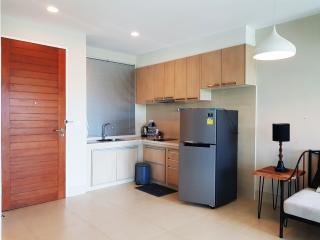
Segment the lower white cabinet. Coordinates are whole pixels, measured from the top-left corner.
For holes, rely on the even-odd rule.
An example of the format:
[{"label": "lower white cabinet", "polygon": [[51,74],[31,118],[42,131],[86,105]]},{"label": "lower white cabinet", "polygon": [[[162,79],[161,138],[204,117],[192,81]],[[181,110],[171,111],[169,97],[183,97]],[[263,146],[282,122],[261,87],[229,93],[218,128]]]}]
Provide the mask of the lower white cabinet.
[{"label": "lower white cabinet", "polygon": [[130,179],[134,178],[135,170],[135,164],[137,161],[138,157],[138,153],[137,148],[126,148],[124,149],[119,149],[117,152],[117,181],[121,180]]},{"label": "lower white cabinet", "polygon": [[116,151],[115,151],[111,149],[109,150],[105,149],[103,150],[97,150],[93,151],[92,158],[92,185],[96,185],[108,183],[112,182],[116,180]]},{"label": "lower white cabinet", "polygon": [[106,149],[92,150],[91,169],[92,180],[91,184],[92,186],[103,185],[134,178],[135,163],[138,161],[138,152],[137,147],[127,147],[129,148]]}]

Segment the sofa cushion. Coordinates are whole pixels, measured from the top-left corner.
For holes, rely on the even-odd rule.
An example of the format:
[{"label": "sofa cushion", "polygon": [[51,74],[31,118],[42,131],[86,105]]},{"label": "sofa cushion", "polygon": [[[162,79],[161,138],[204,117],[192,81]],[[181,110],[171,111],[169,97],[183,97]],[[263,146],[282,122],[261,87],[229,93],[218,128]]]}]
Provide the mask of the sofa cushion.
[{"label": "sofa cushion", "polygon": [[315,191],[315,189],[306,188],[296,193],[284,201],[284,212],[288,214],[296,216],[313,221],[320,223],[320,194]]}]

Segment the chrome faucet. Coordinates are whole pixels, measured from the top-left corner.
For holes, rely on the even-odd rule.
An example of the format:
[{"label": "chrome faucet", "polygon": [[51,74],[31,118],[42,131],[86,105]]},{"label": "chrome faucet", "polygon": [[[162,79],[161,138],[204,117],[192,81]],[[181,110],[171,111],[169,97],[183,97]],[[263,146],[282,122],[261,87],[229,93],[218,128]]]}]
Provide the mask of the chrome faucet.
[{"label": "chrome faucet", "polygon": [[104,123],[102,126],[102,139],[105,139],[107,135],[106,130],[107,127],[112,125],[110,124],[112,123],[107,122],[109,123]]}]

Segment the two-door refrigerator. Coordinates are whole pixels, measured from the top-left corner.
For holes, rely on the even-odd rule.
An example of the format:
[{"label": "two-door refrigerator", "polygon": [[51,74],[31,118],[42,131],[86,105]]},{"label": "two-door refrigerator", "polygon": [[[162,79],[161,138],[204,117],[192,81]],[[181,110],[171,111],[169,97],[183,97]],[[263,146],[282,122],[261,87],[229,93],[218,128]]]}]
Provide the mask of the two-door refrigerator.
[{"label": "two-door refrigerator", "polygon": [[237,198],[237,154],[238,132],[238,111],[210,108],[185,108],[180,110],[180,153],[179,176],[179,199],[188,202],[208,205],[213,208],[229,203]]}]

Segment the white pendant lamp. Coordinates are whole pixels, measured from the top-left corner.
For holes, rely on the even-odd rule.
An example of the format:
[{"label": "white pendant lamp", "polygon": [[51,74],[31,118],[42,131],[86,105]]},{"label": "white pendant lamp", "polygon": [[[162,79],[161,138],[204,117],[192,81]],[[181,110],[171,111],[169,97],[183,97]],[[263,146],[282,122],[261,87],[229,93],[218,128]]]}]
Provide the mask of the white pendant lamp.
[{"label": "white pendant lamp", "polygon": [[[252,57],[257,60],[278,60],[293,57],[296,53],[296,48],[294,44],[293,44],[289,41],[281,36],[277,33],[276,26],[274,25],[272,33],[264,40],[259,44],[257,45],[255,51],[255,55]],[[275,22],[276,8],[276,0],[274,0],[274,20]]]},{"label": "white pendant lamp", "polygon": [[263,41],[257,46],[256,45],[255,54],[253,58],[257,60],[278,60],[293,57],[296,53],[296,47],[289,41],[278,34],[276,30],[276,27],[274,25],[272,33]]}]

